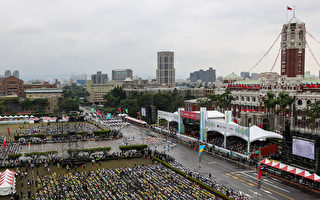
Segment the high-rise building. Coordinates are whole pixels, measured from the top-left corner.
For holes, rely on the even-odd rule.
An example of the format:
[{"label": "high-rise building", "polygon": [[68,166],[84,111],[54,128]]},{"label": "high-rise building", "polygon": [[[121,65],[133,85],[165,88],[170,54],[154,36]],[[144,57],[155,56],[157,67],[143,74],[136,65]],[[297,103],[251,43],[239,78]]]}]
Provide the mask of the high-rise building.
[{"label": "high-rise building", "polygon": [[13,72],[13,76],[19,79],[20,78],[20,74],[18,70],[16,70]]},{"label": "high-rise building", "polygon": [[91,75],[92,84],[107,84],[108,82],[108,75],[106,74],[102,74],[102,72],[100,71],[98,71],[97,74],[95,74]]},{"label": "high-rise building", "polygon": [[250,78],[250,72],[240,72],[240,76],[244,78]]},{"label": "high-rise building", "polygon": [[11,70],[6,70],[5,73],[5,77],[9,77],[12,76]]},{"label": "high-rise building", "polygon": [[282,29],[281,36],[281,75],[285,75],[288,77],[295,77],[298,75],[304,75],[305,67],[305,44],[306,46],[305,33],[306,33],[305,24],[297,19],[296,20],[295,15],[289,22],[288,24],[284,24]]},{"label": "high-rise building", "polygon": [[175,77],[174,58],[174,52],[164,51],[157,53],[157,69],[156,73],[157,83],[162,85],[166,85],[170,87],[175,87]]},{"label": "high-rise building", "polygon": [[259,73],[251,73],[251,79],[254,79],[255,80],[259,78]]},{"label": "high-rise building", "polygon": [[132,80],[133,74],[133,73],[131,69],[114,69],[116,70],[112,70],[112,80],[116,81],[117,82],[122,82],[127,78],[131,78]]},{"label": "high-rise building", "polygon": [[203,82],[207,82],[205,83],[212,82],[216,82],[216,70],[211,67],[209,69],[205,71],[203,70],[196,71],[192,73],[190,73],[190,82],[198,82],[196,81],[200,80]]}]

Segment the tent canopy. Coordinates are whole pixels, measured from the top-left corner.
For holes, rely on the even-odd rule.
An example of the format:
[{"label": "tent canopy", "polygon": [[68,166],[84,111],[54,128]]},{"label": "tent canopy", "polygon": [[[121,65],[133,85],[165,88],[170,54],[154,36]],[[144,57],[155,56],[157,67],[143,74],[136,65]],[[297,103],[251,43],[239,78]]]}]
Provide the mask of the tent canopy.
[{"label": "tent canopy", "polygon": [[5,196],[8,195],[12,193],[14,188],[15,188],[15,176],[13,171],[6,169],[8,170],[4,170],[6,171],[1,172],[0,177],[0,194],[1,196]]},{"label": "tent canopy", "polygon": [[[216,110],[207,110],[207,115],[208,119],[211,119],[224,118],[225,116],[226,115]],[[200,111],[191,111],[195,113],[200,113]]]},{"label": "tent canopy", "polygon": [[320,182],[320,176],[319,176],[316,174],[312,174],[309,172],[305,170],[301,169],[285,164],[276,161],[268,160],[267,158],[259,162],[270,167],[276,168],[283,171],[294,174],[298,176],[312,180],[318,182]]},{"label": "tent canopy", "polygon": [[282,139],[283,137],[283,136],[277,133],[269,131],[267,131],[258,127],[254,125],[255,126],[250,127],[250,142],[252,142],[262,139],[266,140],[264,139],[268,138],[275,138]]},{"label": "tent canopy", "polygon": [[136,119],[131,117],[125,117],[125,119],[135,122],[141,124],[147,124],[147,123],[141,120]]}]

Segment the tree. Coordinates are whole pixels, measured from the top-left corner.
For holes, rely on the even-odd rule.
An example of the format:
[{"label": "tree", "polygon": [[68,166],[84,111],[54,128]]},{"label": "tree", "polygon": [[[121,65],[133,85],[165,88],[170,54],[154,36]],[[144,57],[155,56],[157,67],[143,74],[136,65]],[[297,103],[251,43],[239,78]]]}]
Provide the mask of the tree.
[{"label": "tree", "polygon": [[70,98],[59,98],[58,100],[58,104],[60,112],[64,112],[77,111],[79,110],[79,105],[78,101],[76,101]]},{"label": "tree", "polygon": [[316,101],[310,105],[309,104],[305,110],[306,112],[307,119],[311,124],[313,126],[311,126],[313,130],[317,127],[318,127],[318,121],[320,117],[320,101],[318,100]]},{"label": "tree", "polygon": [[105,95],[104,98],[106,100],[105,105],[107,107],[115,107],[119,106],[120,101],[125,99],[127,98],[126,94],[122,89],[122,87],[118,86],[117,86]]},{"label": "tree", "polygon": [[[263,97],[264,106],[267,108],[267,114],[268,120],[270,123],[271,119],[271,114],[270,110],[273,111],[274,111],[275,106],[278,104],[278,101],[274,93],[270,92],[267,93],[267,98]],[[271,129],[270,125],[269,127],[268,126],[269,130]]]},{"label": "tree", "polygon": [[222,111],[226,110],[234,99],[234,98],[231,94],[231,89],[227,88],[229,89],[226,89],[224,93],[220,95],[217,95],[216,98],[217,104],[220,109],[222,109]]},{"label": "tree", "polygon": [[191,90],[187,90],[184,97],[185,100],[195,99],[195,97],[196,96],[192,95]]},{"label": "tree", "polygon": [[73,83],[73,84],[69,86],[65,86],[63,89],[63,96],[66,98],[70,98],[78,100],[81,98],[87,99],[87,97],[91,95],[90,94],[83,86],[76,85],[78,84]]},{"label": "tree", "polygon": [[157,110],[161,110],[170,112],[172,109],[173,100],[171,95],[167,93],[158,93],[153,95],[153,103],[156,109]]},{"label": "tree", "polygon": [[213,103],[213,102],[211,98],[198,98],[197,101],[197,106],[201,107],[205,107],[207,108],[212,107]]},{"label": "tree", "polygon": [[285,117],[287,109],[287,106],[293,104],[295,100],[295,98],[294,97],[290,97],[290,95],[283,91],[279,93],[277,103],[280,107],[280,108],[281,109],[276,112],[281,112],[282,114],[282,127],[284,131],[285,120]]}]

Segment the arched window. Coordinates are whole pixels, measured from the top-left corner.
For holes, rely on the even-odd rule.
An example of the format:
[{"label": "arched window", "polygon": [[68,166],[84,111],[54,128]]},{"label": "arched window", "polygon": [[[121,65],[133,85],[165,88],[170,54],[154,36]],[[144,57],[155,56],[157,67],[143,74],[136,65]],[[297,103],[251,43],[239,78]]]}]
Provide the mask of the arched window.
[{"label": "arched window", "polygon": [[249,102],[250,101],[250,97],[247,97],[247,101]]},{"label": "arched window", "polygon": [[299,35],[299,39],[302,40],[303,40],[303,30],[300,30]]},{"label": "arched window", "polygon": [[307,100],[306,104],[309,105],[311,105],[311,100]]},{"label": "arched window", "polygon": [[241,97],[241,101],[244,101],[244,97]]},{"label": "arched window", "polygon": [[299,99],[297,102],[298,105],[302,105],[302,100]]},{"label": "arched window", "polygon": [[252,100],[254,103],[256,101],[256,97],[253,97]]}]

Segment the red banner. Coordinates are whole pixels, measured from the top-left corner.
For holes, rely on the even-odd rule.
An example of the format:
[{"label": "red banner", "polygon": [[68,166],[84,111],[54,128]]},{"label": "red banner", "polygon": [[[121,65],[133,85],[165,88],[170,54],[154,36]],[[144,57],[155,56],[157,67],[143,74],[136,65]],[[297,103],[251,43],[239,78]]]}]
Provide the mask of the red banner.
[{"label": "red banner", "polygon": [[180,111],[180,117],[192,119],[200,121],[200,113],[196,113],[187,111]]}]

